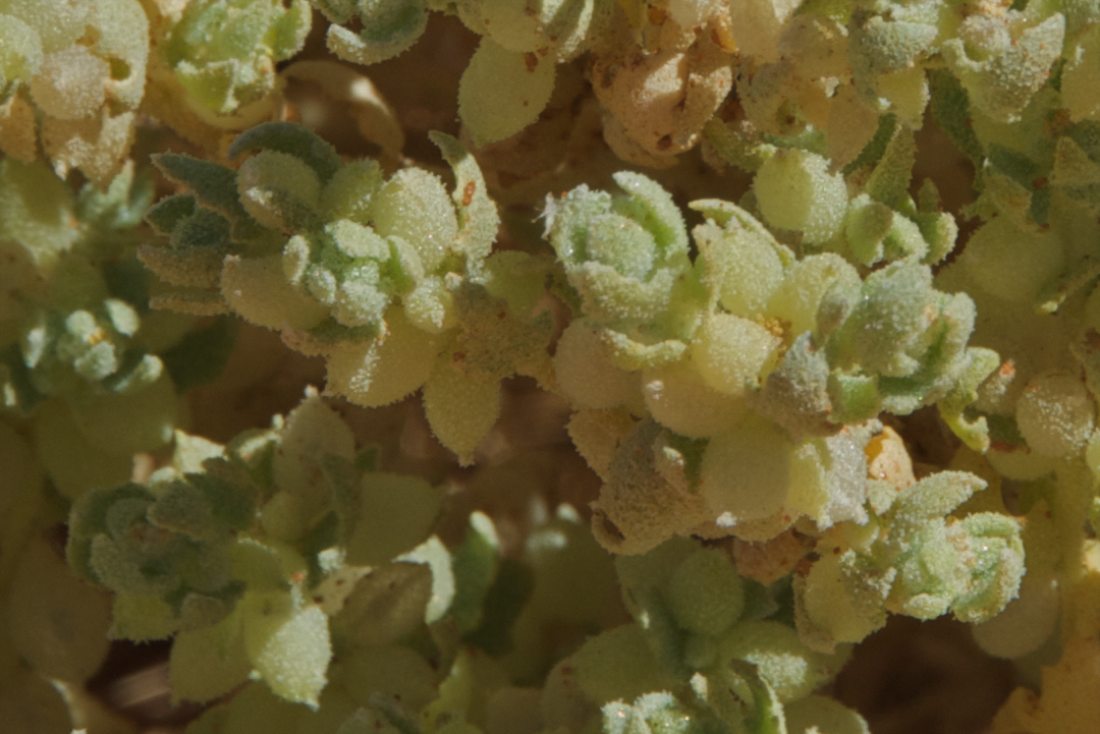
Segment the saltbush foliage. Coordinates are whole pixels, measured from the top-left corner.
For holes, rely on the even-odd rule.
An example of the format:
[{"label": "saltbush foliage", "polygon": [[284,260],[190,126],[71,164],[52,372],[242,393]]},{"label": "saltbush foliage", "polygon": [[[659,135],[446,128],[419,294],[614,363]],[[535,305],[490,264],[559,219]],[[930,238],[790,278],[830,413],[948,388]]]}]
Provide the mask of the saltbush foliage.
[{"label": "saltbush foliage", "polygon": [[828,692],[855,649],[894,616],[958,619],[988,655],[1017,662],[1021,681],[990,725],[1004,734],[1090,732],[1100,718],[1100,549],[1096,537],[1100,506],[1100,3],[1072,0],[0,0],[0,720],[10,732],[131,731],[84,690],[116,639],[164,646],[173,700],[203,703],[187,734],[858,734],[869,724]]}]

